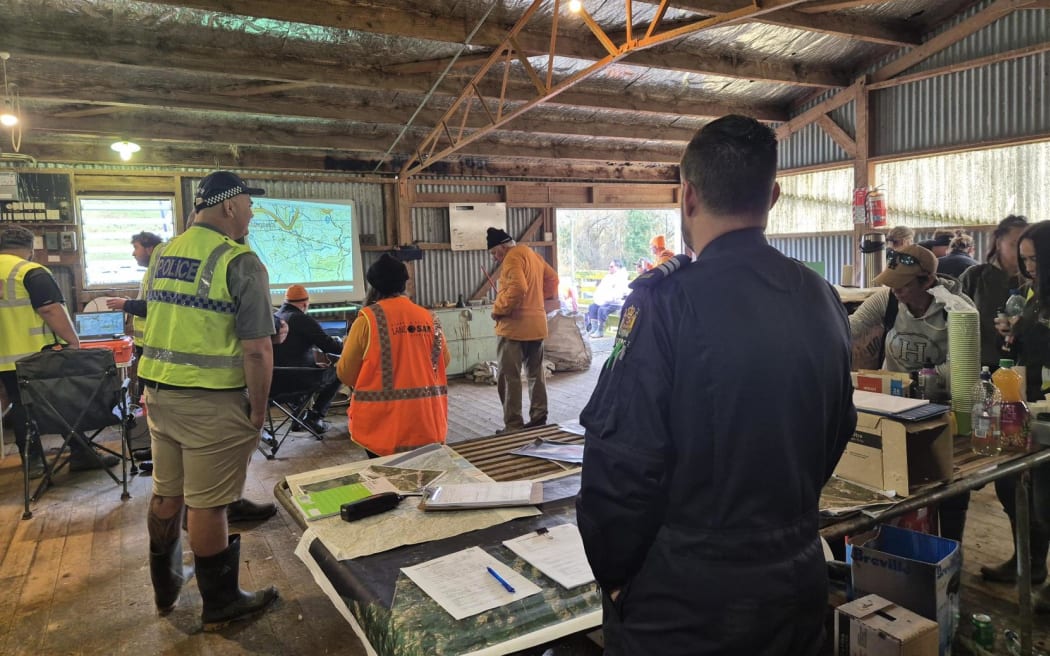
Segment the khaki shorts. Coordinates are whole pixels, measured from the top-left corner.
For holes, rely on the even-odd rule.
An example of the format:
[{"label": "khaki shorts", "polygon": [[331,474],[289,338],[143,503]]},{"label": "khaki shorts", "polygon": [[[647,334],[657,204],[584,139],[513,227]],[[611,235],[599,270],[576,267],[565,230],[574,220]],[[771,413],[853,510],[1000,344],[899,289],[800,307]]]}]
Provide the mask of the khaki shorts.
[{"label": "khaki shorts", "polygon": [[170,390],[147,388],[145,394],[154,468],[153,473],[153,495],[165,497],[184,496],[186,505],[192,508],[211,508],[223,506],[242,497],[248,463],[258,443],[260,432],[250,421],[249,413],[250,407],[244,391]]}]

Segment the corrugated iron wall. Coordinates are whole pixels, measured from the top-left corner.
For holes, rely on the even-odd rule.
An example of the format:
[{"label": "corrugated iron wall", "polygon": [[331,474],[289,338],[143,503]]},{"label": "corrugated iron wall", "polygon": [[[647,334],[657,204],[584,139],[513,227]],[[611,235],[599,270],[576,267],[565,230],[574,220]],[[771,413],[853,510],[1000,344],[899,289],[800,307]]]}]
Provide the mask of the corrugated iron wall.
[{"label": "corrugated iron wall", "polygon": [[[482,270],[492,271],[493,261],[486,250],[466,251],[426,250],[422,262],[416,262],[416,301],[424,305],[435,305],[448,302],[455,303],[461,293],[467,300],[482,283],[487,286]],[[448,208],[415,208],[412,213],[412,222],[415,238],[422,241],[446,243],[450,241]],[[513,236],[519,236],[543,210],[536,208],[524,208],[510,207],[507,211],[507,231]],[[463,187],[440,185],[427,190],[432,192],[453,193],[468,193]],[[480,186],[469,193],[486,193]],[[485,298],[491,300],[495,297],[490,290]],[[501,190],[497,188],[488,188],[489,193]],[[545,257],[544,249],[537,249]]]},{"label": "corrugated iron wall", "polygon": [[[873,156],[897,156],[942,148],[963,148],[982,143],[1024,138],[1048,138],[1050,131],[1050,52],[1042,53],[872,92]],[[1012,12],[905,72],[910,73],[938,68],[1006,51],[1044,43],[1050,31],[1050,9],[1025,9]],[[846,159],[844,152],[817,126],[808,126],[781,143],[780,168],[789,169],[836,163]],[[850,135],[854,133],[854,105],[850,103],[830,114]],[[993,0],[984,0],[948,23],[940,31],[950,29],[991,4]],[[834,94],[830,91],[797,108],[796,115]],[[894,58],[887,58],[872,66],[872,71]]]},{"label": "corrugated iron wall", "polygon": [[[1022,137],[1045,137],[1050,131],[1050,52],[1037,54],[873,92],[872,103],[876,117],[873,151],[875,156],[890,155]],[[907,73],[933,69],[1005,51],[1044,43],[1050,31],[1050,9],[1027,9],[1013,12],[910,69]],[[991,3],[986,1],[966,12],[951,23],[956,25]]]},{"label": "corrugated iron wall", "polygon": [[[810,124],[780,143],[778,147],[778,167],[782,170],[802,168],[838,162],[850,163],[852,160],[825,131],[815,124]],[[836,122],[848,132],[853,135],[853,113],[854,103],[850,102],[846,107],[849,117],[848,124],[839,114],[835,113]]]},{"label": "corrugated iron wall", "polygon": [[768,236],[769,243],[784,254],[805,262],[823,262],[825,267],[825,279],[836,284],[840,283],[842,266],[852,261],[852,232],[836,232],[817,235]]},{"label": "corrugated iron wall", "polygon": [[[807,262],[822,262],[825,266],[825,279],[834,284],[840,284],[842,267],[853,260],[854,245],[852,232],[839,231],[825,234],[791,235],[769,235],[768,240],[770,244],[786,255]],[[991,242],[991,233],[995,226],[986,226],[978,228],[967,227],[966,231],[975,238],[974,259],[983,262],[985,253]],[[916,242],[932,238],[934,230],[916,230]]]}]

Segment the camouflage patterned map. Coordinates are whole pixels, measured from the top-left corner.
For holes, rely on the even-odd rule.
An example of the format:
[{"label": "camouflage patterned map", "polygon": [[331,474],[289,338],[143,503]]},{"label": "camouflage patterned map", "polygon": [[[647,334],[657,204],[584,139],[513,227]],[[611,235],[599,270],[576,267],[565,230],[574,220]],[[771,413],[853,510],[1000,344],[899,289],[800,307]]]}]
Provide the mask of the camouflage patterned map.
[{"label": "camouflage patterned map", "polygon": [[248,244],[268,269],[271,285],[279,286],[306,281],[317,283],[348,281],[353,279],[352,227],[351,218],[353,206],[338,203],[272,199],[257,196],[253,201],[253,218],[249,227]]}]

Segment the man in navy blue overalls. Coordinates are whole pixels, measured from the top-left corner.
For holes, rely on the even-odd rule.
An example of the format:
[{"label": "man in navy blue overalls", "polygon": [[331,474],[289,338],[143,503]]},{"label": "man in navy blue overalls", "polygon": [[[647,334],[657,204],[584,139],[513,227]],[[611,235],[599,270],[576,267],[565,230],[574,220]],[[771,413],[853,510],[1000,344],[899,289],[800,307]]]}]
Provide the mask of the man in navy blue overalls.
[{"label": "man in navy blue overalls", "polygon": [[826,567],[818,535],[818,498],[856,424],[850,379],[850,337],[845,310],[833,289],[820,276],[769,246],[764,236],[768,212],[778,196],[775,136],[768,127],[743,116],[727,116],[704,127],[690,142],[681,163],[683,236],[696,261],[680,255],[636,279],[624,306],[615,345],[581,418],[587,434],[577,517],[588,558],[603,593],[606,654],[801,656],[820,652],[827,593]]}]

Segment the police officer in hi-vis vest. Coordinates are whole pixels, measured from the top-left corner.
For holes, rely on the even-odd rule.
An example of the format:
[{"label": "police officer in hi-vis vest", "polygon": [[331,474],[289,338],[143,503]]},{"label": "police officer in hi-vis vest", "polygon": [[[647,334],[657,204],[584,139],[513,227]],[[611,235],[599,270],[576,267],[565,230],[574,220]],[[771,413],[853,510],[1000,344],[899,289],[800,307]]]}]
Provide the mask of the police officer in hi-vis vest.
[{"label": "police officer in hi-vis vest", "polygon": [[258,592],[245,592],[239,588],[240,535],[228,535],[226,506],[241,498],[249,460],[257,444],[265,416],[272,369],[271,337],[274,327],[266,270],[253,252],[241,243],[253,214],[251,196],[263,194],[229,171],[218,171],[200,180],[195,197],[196,220],[184,233],[172,239],[150,263],[145,293],[149,308],[144,329],[139,377],[144,386],[154,463],[153,494],[149,507],[150,567],[157,609],[163,614],[175,608],[185,576],[182,564],[180,521],[184,505],[188,510],[188,529],[203,606],[203,629],[208,632],[263,611],[279,594],[272,586]]},{"label": "police officer in hi-vis vest", "polygon": [[[38,352],[48,345],[60,340],[69,348],[79,348],[79,340],[66,309],[60,290],[50,271],[42,265],[32,262],[34,233],[24,227],[12,225],[0,228],[0,375],[8,400],[12,404],[11,415],[17,445],[22,458],[26,457],[26,417],[21,403],[15,372],[15,361]],[[74,439],[70,444],[70,471],[76,471],[114,465],[120,461],[114,456],[102,454],[96,459]],[[28,448],[30,478],[38,478],[43,475],[44,467],[41,444],[35,439]]]}]

